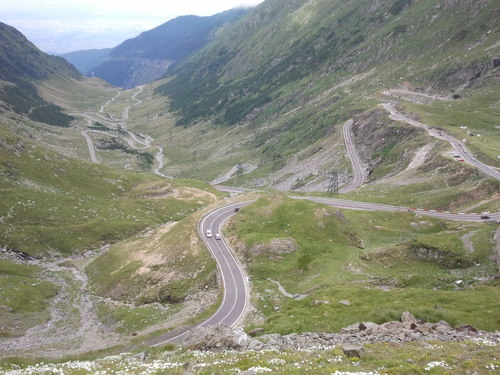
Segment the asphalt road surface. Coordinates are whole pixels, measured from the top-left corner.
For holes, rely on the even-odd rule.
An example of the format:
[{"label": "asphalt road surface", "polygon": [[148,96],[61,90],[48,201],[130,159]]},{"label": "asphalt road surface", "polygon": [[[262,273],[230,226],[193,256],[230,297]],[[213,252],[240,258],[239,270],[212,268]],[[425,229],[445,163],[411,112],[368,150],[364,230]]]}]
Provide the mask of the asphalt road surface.
[{"label": "asphalt road surface", "polygon": [[488,176],[500,181],[500,173],[493,168],[483,163],[476,159],[463,143],[452,137],[446,133],[432,128],[431,127],[417,121],[411,119],[398,112],[392,105],[387,103],[382,105],[390,114],[390,116],[393,120],[405,122],[410,124],[427,130],[430,135],[436,138],[444,140],[450,143],[454,149],[456,153],[460,155],[464,160],[466,162],[473,166]]},{"label": "asphalt road surface", "polygon": [[358,188],[365,183],[366,175],[364,170],[360,159],[356,151],[355,146],[351,134],[351,129],[353,122],[352,118],[344,124],[343,129],[343,135],[349,159],[351,160],[353,171],[353,179],[349,185],[341,189],[341,192],[344,193],[349,192]]},{"label": "asphalt road surface", "polygon": [[209,239],[206,234],[207,229],[211,231],[214,235],[219,232],[222,236],[221,229],[224,222],[231,216],[235,214],[235,207],[244,207],[254,201],[246,201],[248,202],[235,203],[219,208],[211,212],[202,219],[199,225],[199,232],[209,250],[217,263],[224,290],[223,301],[216,313],[206,320],[196,325],[177,329],[150,341],[148,344],[153,347],[167,343],[179,343],[188,335],[190,330],[196,327],[203,327],[221,324],[221,323],[231,327],[235,326],[244,316],[249,300],[249,294],[247,285],[248,281],[247,276],[240,263],[233,254],[231,250],[222,237],[219,241],[213,236]]},{"label": "asphalt road surface", "polygon": [[490,213],[486,214],[490,219],[481,219],[481,213],[456,213],[445,211],[406,207],[381,204],[331,198],[315,197],[308,196],[306,197],[291,197],[295,199],[305,199],[339,208],[372,211],[399,212],[415,213],[421,215],[434,217],[448,220],[463,221],[475,221],[494,222],[500,219],[500,212]]},{"label": "asphalt road surface", "polygon": [[[224,294],[222,303],[214,315],[197,325],[179,328],[146,343],[152,347],[168,343],[180,343],[188,335],[190,330],[194,328],[222,324],[232,327],[242,320],[248,305],[249,297],[247,275],[223,238],[216,240],[214,236],[208,238],[206,234],[208,229],[214,235],[221,232],[222,225],[229,217],[235,214],[234,207],[243,207],[252,203],[254,201],[238,202],[216,209],[205,216],[199,225],[199,233],[217,263],[223,286]],[[465,221],[495,221],[500,220],[500,211],[488,215],[490,219],[482,219],[480,214],[453,213],[445,211],[429,210],[365,202],[354,201],[331,198],[315,197],[291,197],[295,199],[305,199],[315,202],[339,208],[361,210],[410,213],[450,220]]]}]

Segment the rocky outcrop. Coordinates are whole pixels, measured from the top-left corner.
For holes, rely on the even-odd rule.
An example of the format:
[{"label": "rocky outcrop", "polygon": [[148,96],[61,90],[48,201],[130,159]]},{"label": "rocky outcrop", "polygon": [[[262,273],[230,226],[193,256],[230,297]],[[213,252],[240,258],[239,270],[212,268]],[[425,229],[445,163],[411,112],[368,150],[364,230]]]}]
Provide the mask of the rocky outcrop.
[{"label": "rocky outcrop", "polygon": [[368,343],[381,342],[399,343],[417,341],[451,341],[456,342],[468,340],[472,340],[489,345],[500,345],[500,332],[492,333],[478,330],[468,325],[456,328],[451,327],[446,321],[431,323],[418,319],[408,312],[404,312],[399,321],[392,321],[381,324],[370,322],[357,323],[344,328],[338,333],[322,333],[312,332],[300,334],[292,334],[284,336],[277,334],[262,335],[257,339],[248,336],[241,330],[235,330],[223,325],[194,329],[182,345],[193,349],[204,350],[302,350],[317,348],[326,348],[343,344],[345,348],[358,347]]},{"label": "rocky outcrop", "polygon": [[192,330],[182,344],[185,347],[195,350],[209,350],[213,351],[224,350],[241,350],[246,348],[250,342],[255,340],[251,339],[247,334],[240,329],[236,330],[222,324],[214,326],[202,327],[198,327]]},{"label": "rocky outcrop", "polygon": [[253,246],[250,250],[252,255],[265,254],[271,257],[273,256],[293,253],[298,250],[298,246],[293,238],[275,238],[266,243],[260,243]]}]

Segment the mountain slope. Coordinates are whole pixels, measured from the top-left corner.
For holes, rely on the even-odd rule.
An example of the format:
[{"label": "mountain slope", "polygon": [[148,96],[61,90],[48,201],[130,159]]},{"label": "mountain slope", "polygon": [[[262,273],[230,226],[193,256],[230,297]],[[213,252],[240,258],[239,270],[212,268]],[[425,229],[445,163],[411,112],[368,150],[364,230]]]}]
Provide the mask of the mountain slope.
[{"label": "mountain slope", "polygon": [[38,49],[13,27],[0,23],[0,98],[3,104],[17,113],[26,115],[33,120],[59,126],[67,126],[73,118],[63,113],[60,107],[48,102],[41,98],[37,91],[37,84],[53,75],[57,75],[77,78],[81,76],[76,69],[62,58],[47,55]]},{"label": "mountain slope", "polygon": [[111,48],[107,48],[103,49],[98,49],[75,51],[59,55],[72,64],[78,69],[81,74],[91,76],[92,71],[91,70],[92,68],[101,64],[110,54]]},{"label": "mountain slope", "polygon": [[[444,179],[471,183],[462,191],[467,191],[484,177],[467,166],[459,165],[449,157],[448,143],[436,141],[422,130],[392,119],[378,105],[388,102],[397,103],[400,111],[417,111],[409,116],[425,116],[429,124],[446,129],[458,139],[465,137],[459,125],[481,133],[485,138],[468,137],[469,146],[483,162],[500,168],[495,152],[500,144],[500,138],[492,120],[499,115],[495,97],[499,94],[497,59],[500,53],[498,19],[500,11],[493,0],[471,1],[403,0],[379,1],[333,1],[319,0],[282,2],[269,0],[261,4],[219,38],[179,66],[174,77],[158,87],[156,93],[168,98],[169,108],[175,115],[176,124],[192,128],[192,132],[206,132],[196,147],[206,155],[204,161],[185,167],[185,174],[194,173],[200,176],[213,165],[243,162],[256,164],[260,167],[237,183],[252,186],[271,186],[283,189],[327,190],[327,173],[333,169],[340,171],[340,185],[349,182],[350,164],[345,160],[340,126],[352,117],[356,146],[360,149],[370,185],[392,178],[393,189],[412,181],[422,183],[420,187],[432,191]],[[383,95],[394,87],[428,95],[422,107],[415,108],[416,100],[403,95]],[[433,158],[440,163],[439,171],[449,177],[436,179],[429,164]],[[445,109],[452,107],[463,114],[467,113],[467,124]],[[425,150],[422,164],[410,164],[419,149]],[[225,135],[224,142],[216,148],[208,139]]]},{"label": "mountain slope", "polygon": [[247,11],[243,9],[235,9],[208,17],[186,16],[178,17],[142,34],[135,38],[128,40],[111,50],[109,57],[105,61],[91,69],[95,75],[117,86],[129,88],[163,77],[172,65],[180,61],[190,54],[206,45],[213,37],[217,29],[228,23],[232,23],[241,18]]},{"label": "mountain slope", "polygon": [[[181,67],[175,79],[159,89],[173,99],[173,108],[182,112],[181,124],[216,112],[220,121],[231,125],[240,122],[254,109],[281,97],[285,87],[295,84],[306,85],[314,78],[324,80],[328,78],[333,85],[345,76],[363,73],[375,68],[398,66],[397,72],[383,72],[384,78],[393,81],[407,66],[410,73],[404,73],[404,78],[447,90],[457,88],[493,68],[491,53],[483,52],[487,47],[493,46],[499,31],[497,20],[499,12],[493,1],[440,2],[429,0],[414,2],[403,0],[376,2],[363,0],[359,1],[321,1],[291,2],[285,7],[278,1],[267,1],[227,34]],[[199,108],[193,113],[194,102]]]}]

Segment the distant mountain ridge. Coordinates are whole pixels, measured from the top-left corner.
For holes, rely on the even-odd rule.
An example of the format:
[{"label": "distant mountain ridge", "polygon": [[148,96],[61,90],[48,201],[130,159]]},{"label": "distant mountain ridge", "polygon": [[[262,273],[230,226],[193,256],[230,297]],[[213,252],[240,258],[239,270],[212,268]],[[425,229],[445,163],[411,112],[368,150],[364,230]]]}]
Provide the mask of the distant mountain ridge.
[{"label": "distant mountain ridge", "polygon": [[14,28],[0,22],[0,104],[8,107],[15,112],[27,116],[33,120],[59,126],[67,126],[73,118],[63,113],[61,108],[44,100],[37,92],[37,83],[42,81],[54,74],[76,78],[81,76],[77,69],[62,58],[48,55],[41,51],[27,39],[24,35]]},{"label": "distant mountain ridge", "polygon": [[241,18],[247,13],[247,9],[233,9],[209,17],[189,16],[181,16],[167,22],[151,30],[141,33],[138,37],[127,40],[110,51],[109,57],[100,64],[90,69],[87,73],[103,79],[114,85],[126,88],[131,88],[163,77],[172,66],[203,47],[212,40],[217,29],[229,23],[233,23]]},{"label": "distant mountain ridge", "polygon": [[103,49],[96,49],[76,51],[62,54],[58,55],[72,64],[79,70],[81,74],[91,76],[92,68],[101,64],[105,59],[109,57],[112,48],[107,48]]}]

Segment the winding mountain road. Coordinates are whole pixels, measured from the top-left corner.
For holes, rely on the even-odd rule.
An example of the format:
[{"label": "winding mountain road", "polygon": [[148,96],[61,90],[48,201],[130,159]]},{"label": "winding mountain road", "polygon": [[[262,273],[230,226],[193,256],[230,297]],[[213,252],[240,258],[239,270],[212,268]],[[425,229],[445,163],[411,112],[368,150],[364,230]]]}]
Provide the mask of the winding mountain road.
[{"label": "winding mountain road", "polygon": [[[225,220],[235,213],[234,207],[247,205],[253,202],[248,201],[243,203],[237,203],[222,207],[213,211],[203,218],[199,226],[199,232],[217,264],[222,281],[224,292],[223,302],[215,314],[208,319],[197,325],[174,330],[150,342],[150,346],[158,346],[170,342],[179,343],[188,335],[190,330],[196,327],[203,327],[220,324],[224,324],[231,327],[237,324],[243,318],[249,299],[247,282],[248,278],[237,259],[223,239],[217,240],[213,237],[207,239],[205,231],[209,230],[213,233],[221,233],[221,228]],[[483,219],[480,213],[454,213],[446,211],[424,209],[339,199],[307,196],[303,197],[291,196],[295,199],[306,199],[318,203],[345,209],[391,212],[413,213],[419,215],[457,221],[488,222],[494,222],[500,220],[500,212],[488,214],[488,219]],[[499,179],[497,172],[473,158],[462,143],[443,133],[408,118],[399,113],[389,104],[383,104],[384,108],[389,111],[394,120],[403,121],[427,129],[431,135],[448,141],[470,163],[490,176]],[[347,192],[357,189],[366,182],[366,175],[351,135],[352,119],[343,124],[343,135],[348,155],[353,167],[353,179],[350,184],[343,188],[341,192]],[[244,189],[217,185],[228,180],[236,171],[238,167],[234,167],[224,175],[212,181],[213,186],[222,191],[238,194],[247,191]]]},{"label": "winding mountain road", "polygon": [[[224,240],[224,238],[217,240],[213,237],[208,238],[205,232],[210,229],[213,234],[220,233],[224,222],[235,213],[234,207],[242,207],[250,204],[254,201],[246,201],[239,203],[235,203],[216,209],[205,216],[199,224],[199,233],[216,262],[223,285],[224,294],[223,301],[216,313],[206,320],[196,325],[177,329],[148,342],[150,346],[158,346],[167,343],[181,343],[193,328],[224,324],[234,328],[243,318],[249,302],[248,278],[240,263]],[[410,213],[449,220],[476,222],[494,222],[500,220],[500,212],[489,214],[489,219],[482,219],[480,214],[453,213],[445,211],[429,210],[382,204],[310,196],[304,197],[291,196],[295,199],[304,199],[338,208],[358,210]]]},{"label": "winding mountain road", "polygon": [[234,207],[243,207],[254,201],[245,201],[247,202],[235,203],[216,209],[205,216],[201,221],[198,228],[200,236],[203,238],[205,244],[210,251],[217,264],[220,276],[222,281],[224,293],[222,303],[214,315],[206,320],[194,326],[177,329],[150,341],[148,344],[153,347],[168,343],[179,343],[186,337],[193,328],[210,326],[220,324],[224,324],[228,326],[233,327],[239,323],[243,317],[247,308],[249,301],[248,278],[239,261],[232,252],[222,236],[221,240],[217,240],[213,237],[208,238],[205,231],[210,230],[213,234],[217,233],[221,233],[223,223],[230,217],[235,214]]},{"label": "winding mountain road", "polygon": [[309,196],[305,197],[293,196],[290,198],[299,199],[306,199],[314,202],[328,205],[334,207],[347,209],[373,211],[396,212],[402,212],[419,214],[420,215],[434,217],[442,219],[460,221],[469,221],[494,222],[500,219],[500,212],[488,213],[489,219],[481,219],[481,213],[455,213],[446,211],[418,208],[414,208],[399,206],[374,203],[347,200],[332,198],[315,197]]},{"label": "winding mountain road", "polygon": [[355,147],[355,145],[351,135],[351,128],[353,124],[353,120],[351,119],[344,124],[342,131],[345,144],[347,150],[348,156],[351,162],[353,170],[353,179],[350,184],[342,188],[340,192],[344,193],[349,192],[358,188],[365,183],[366,179],[366,175],[360,159]]},{"label": "winding mountain road", "polygon": [[467,148],[464,143],[461,142],[442,131],[433,128],[420,122],[414,120],[398,112],[391,103],[380,104],[385,109],[390,113],[390,118],[397,121],[405,122],[411,125],[427,130],[430,136],[449,142],[457,154],[461,155],[464,161],[476,168],[486,175],[500,181],[500,173],[493,168],[477,160]]},{"label": "winding mountain road", "polygon": [[[228,172],[221,176],[215,179],[210,183],[213,185],[218,185],[227,181],[238,171],[238,166],[233,166]],[[242,164],[243,172],[245,174],[249,173],[258,168],[256,165],[248,164]]]},{"label": "winding mountain road", "polygon": [[146,150],[154,147],[157,151],[154,158],[157,165],[152,168],[153,173],[162,177],[171,178],[160,171],[164,165],[164,161],[163,148],[159,146],[153,146],[152,143],[154,139],[147,135],[137,134],[127,129],[127,122],[129,117],[129,113],[132,108],[142,103],[142,101],[136,97],[143,92],[144,86],[138,86],[131,98],[135,103],[129,106],[123,108],[121,118],[117,119],[105,112],[105,107],[116,100],[120,96],[123,91],[117,91],[116,95],[101,106],[99,112],[94,112],[74,113],[74,115],[79,115],[87,120],[87,127],[90,128],[93,122],[99,122],[110,128],[107,131],[90,129],[82,131],[81,135],[85,138],[91,159],[93,163],[100,163],[97,157],[94,145],[89,133],[98,133],[109,137],[122,138],[132,149],[139,150]]}]

